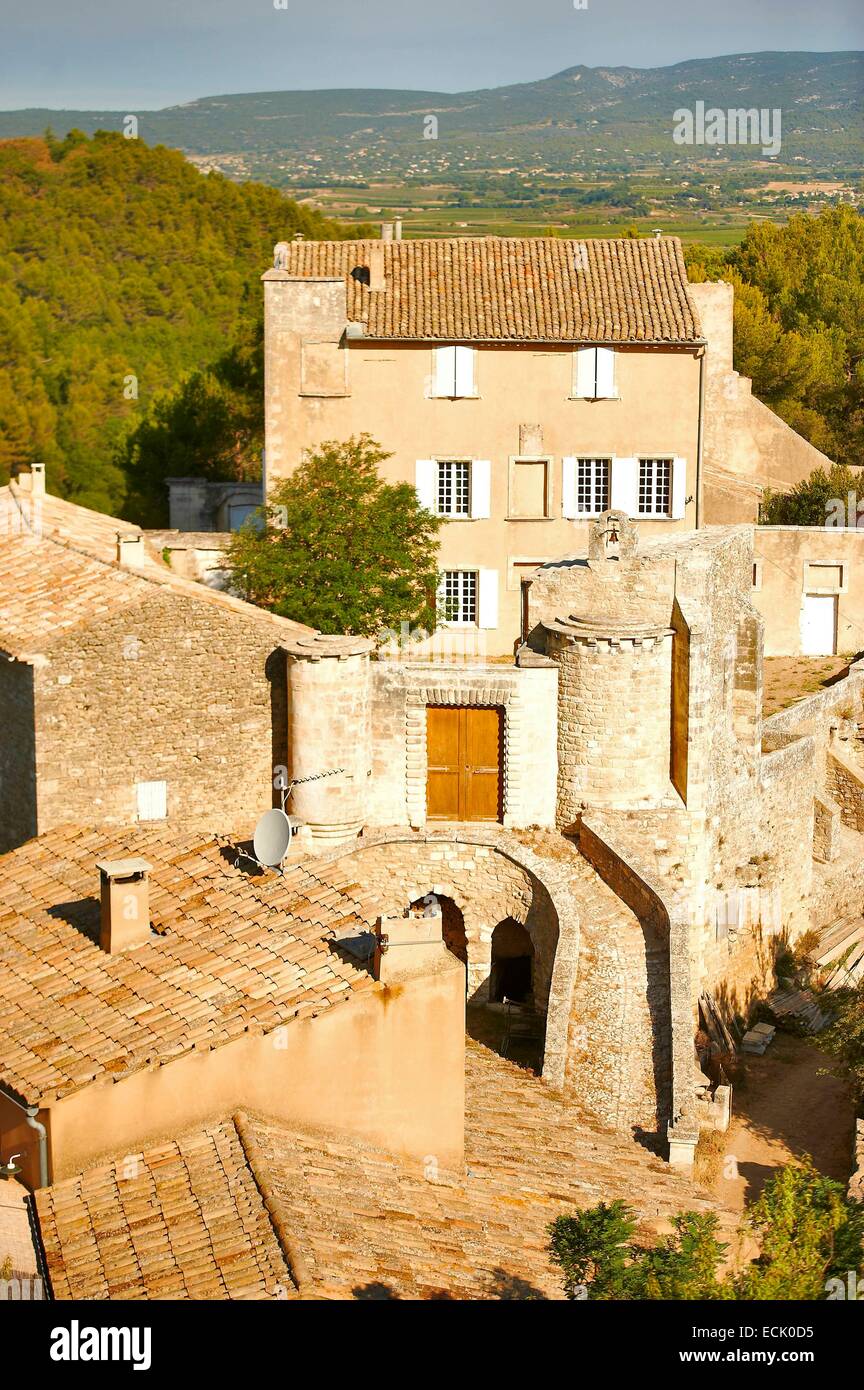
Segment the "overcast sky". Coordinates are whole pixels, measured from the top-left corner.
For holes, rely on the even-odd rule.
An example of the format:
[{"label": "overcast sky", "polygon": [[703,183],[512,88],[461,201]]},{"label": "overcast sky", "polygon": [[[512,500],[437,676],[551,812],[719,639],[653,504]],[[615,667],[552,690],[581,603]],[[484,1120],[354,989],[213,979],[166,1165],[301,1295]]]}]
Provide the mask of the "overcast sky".
[{"label": "overcast sky", "polygon": [[458,90],[532,80],[576,64],[657,66],[695,57],[770,49],[841,50],[864,48],[864,0],[725,0],[712,6],[675,0],[587,0],[587,8],[577,9],[573,0],[274,0],[35,0],[0,0],[0,109],[37,106],[132,110],[156,107],[220,93],[339,86]]}]

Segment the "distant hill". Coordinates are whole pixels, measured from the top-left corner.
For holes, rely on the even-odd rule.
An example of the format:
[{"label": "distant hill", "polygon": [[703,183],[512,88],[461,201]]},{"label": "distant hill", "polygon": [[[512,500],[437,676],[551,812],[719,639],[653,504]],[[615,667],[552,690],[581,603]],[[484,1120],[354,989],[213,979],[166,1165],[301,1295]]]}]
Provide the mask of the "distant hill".
[{"label": "distant hill", "polygon": [[[90,133],[100,128],[120,130],[126,114],[137,114],[141,139],[175,147],[198,159],[215,158],[227,172],[279,182],[298,173],[365,176],[421,169],[432,152],[448,161],[452,172],[538,162],[548,169],[627,172],[650,162],[665,166],[720,158],[759,165],[762,151],[746,146],[715,148],[680,146],[672,142],[673,111],[704,101],[707,106],[781,108],[783,123],[782,165],[852,173],[861,169],[864,144],[864,54],[857,52],[814,53],[766,52],[694,60],[656,69],[575,66],[536,82],[458,93],[358,89],[274,92],[213,96],[156,111],[122,112],[29,110],[0,112],[0,137],[38,135],[49,125],[60,135],[75,127]],[[438,122],[438,142],[423,140],[424,118],[435,115]]]}]

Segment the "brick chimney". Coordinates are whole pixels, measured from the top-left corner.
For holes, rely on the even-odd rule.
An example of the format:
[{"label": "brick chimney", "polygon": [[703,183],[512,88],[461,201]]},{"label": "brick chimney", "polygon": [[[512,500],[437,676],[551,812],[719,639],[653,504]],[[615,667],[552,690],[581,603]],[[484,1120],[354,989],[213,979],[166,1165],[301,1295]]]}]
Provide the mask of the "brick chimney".
[{"label": "brick chimney", "polygon": [[98,861],[101,889],[100,946],[107,954],[116,954],[150,941],[149,882],[148,875],[152,867],[146,860],[138,858],[113,861]]},{"label": "brick chimney", "polygon": [[142,569],[146,563],[146,553],[143,533],[127,533],[117,532],[117,561],[122,567],[132,569]]}]

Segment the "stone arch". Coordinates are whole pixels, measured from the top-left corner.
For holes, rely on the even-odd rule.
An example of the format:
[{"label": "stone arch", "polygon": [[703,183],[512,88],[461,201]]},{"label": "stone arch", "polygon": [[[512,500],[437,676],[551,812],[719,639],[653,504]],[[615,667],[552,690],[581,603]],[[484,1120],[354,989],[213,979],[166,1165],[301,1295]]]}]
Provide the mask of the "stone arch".
[{"label": "stone arch", "polygon": [[430,893],[451,900],[463,915],[466,939],[469,1000],[482,1001],[489,998],[492,935],[499,922],[511,918],[528,932],[534,952],[534,1003],[547,1018],[543,1078],[557,1088],[563,1087],[569,1011],[578,954],[578,920],[567,882],[566,867],[542,858],[501,827],[483,826],[475,830],[407,832],[403,830],[369,830],[355,848],[329,853],[326,859],[351,858],[352,873],[365,892],[372,894],[382,915],[395,915]]}]

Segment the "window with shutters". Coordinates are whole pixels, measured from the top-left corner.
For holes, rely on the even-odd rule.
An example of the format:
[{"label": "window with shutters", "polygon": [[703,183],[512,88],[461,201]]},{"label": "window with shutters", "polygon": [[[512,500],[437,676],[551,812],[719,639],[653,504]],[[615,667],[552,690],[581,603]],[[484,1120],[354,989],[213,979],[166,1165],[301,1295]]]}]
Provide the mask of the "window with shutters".
[{"label": "window with shutters", "polygon": [[476,350],[466,346],[448,346],[433,349],[433,394],[437,397],[454,399],[476,396],[475,370]]},{"label": "window with shutters", "polygon": [[455,624],[476,624],[478,615],[478,576],[475,570],[448,570],[443,573],[442,580],[438,595],[438,601],[443,621]]},{"label": "window with shutters", "polygon": [[673,458],[639,458],[638,515],[668,517],[671,513]]},{"label": "window with shutters", "polygon": [[469,516],[471,512],[471,489],[470,485],[471,469],[470,461],[460,460],[437,461],[436,511],[441,516]]},{"label": "window with shutters", "polygon": [[574,374],[573,395],[577,398],[593,400],[606,399],[616,399],[618,395],[616,380],[616,356],[613,349],[604,347],[587,347],[576,350],[574,357]]},{"label": "window with shutters", "polygon": [[135,784],[137,807],[137,813],[139,821],[161,820],[167,818],[167,783],[163,780],[157,781],[139,782]]},{"label": "window with shutters", "polygon": [[610,503],[610,480],[611,458],[580,458],[576,461],[576,509],[579,514],[597,514],[608,510]]}]

